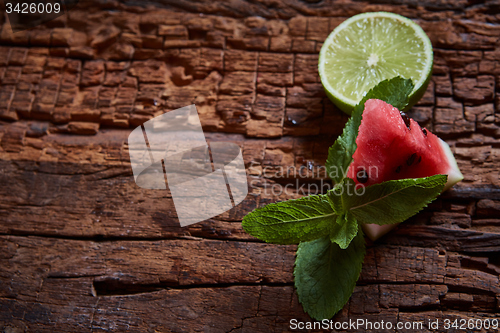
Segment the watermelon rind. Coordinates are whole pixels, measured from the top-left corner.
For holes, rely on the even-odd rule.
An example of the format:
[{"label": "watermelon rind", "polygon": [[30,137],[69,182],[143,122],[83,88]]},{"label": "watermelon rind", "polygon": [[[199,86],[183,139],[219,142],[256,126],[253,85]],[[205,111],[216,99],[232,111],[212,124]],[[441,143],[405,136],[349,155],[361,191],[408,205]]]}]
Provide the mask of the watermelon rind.
[{"label": "watermelon rind", "polygon": [[459,169],[458,165],[454,156],[449,146],[446,142],[439,138],[438,138],[442,149],[446,156],[448,162],[450,166],[447,174],[448,178],[446,183],[443,189],[445,191],[450,188],[457,183],[464,179],[463,175]]}]

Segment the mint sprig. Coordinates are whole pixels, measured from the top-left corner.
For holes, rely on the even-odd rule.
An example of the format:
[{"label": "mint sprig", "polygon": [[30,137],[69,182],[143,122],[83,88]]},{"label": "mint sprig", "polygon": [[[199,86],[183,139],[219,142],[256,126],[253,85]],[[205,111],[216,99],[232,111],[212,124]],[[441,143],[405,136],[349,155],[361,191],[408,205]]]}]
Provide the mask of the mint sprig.
[{"label": "mint sprig", "polygon": [[330,318],[342,309],[352,293],[360,273],[365,251],[364,238],[359,224],[372,223],[383,225],[402,222],[415,214],[437,197],[445,185],[447,176],[443,175],[413,179],[393,180],[366,187],[363,195],[354,192],[354,180],[346,177],[347,171],[352,161],[352,157],[357,147],[356,142],[365,102],[372,98],[384,100],[401,110],[408,104],[408,98],[414,87],[411,81],[398,77],[383,81],[369,91],[355,108],[341,135],[330,149],[326,163],[327,172],[336,186],[325,195],[313,195],[297,199],[267,205],[248,214],[243,220],[243,228],[250,234],[265,241],[280,244],[299,244],[294,272],[297,293],[305,311],[318,320]]}]

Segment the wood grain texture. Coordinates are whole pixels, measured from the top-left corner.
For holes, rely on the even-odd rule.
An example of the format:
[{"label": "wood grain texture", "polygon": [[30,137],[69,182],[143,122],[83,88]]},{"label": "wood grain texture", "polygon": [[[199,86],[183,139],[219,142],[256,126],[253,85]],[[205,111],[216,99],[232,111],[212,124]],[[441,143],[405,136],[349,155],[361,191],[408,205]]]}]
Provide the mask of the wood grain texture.
[{"label": "wood grain texture", "polygon": [[[422,100],[408,114],[449,143],[466,178],[424,210],[375,243],[369,243],[361,277],[350,301],[333,320],[423,321],[423,332],[430,332],[427,319],[497,318],[500,310],[500,93],[500,7],[496,1],[305,1],[295,0],[217,1],[107,1],[87,0],[65,15],[34,29],[13,34],[4,16],[0,17],[0,325],[1,332],[81,332],[98,331],[171,332],[290,332],[290,320],[309,321],[297,300],[292,273],[296,247],[264,244],[244,232],[240,220],[250,211],[271,202],[303,196],[328,183],[323,168],[327,150],[341,131],[347,119],[325,96],[317,72],[318,51],[329,32],[348,17],[361,12],[386,10],[410,17],[422,26],[433,42],[435,61],[433,78]],[[241,146],[251,188],[248,197],[234,209],[206,221],[180,228],[169,191],[143,190],[134,184],[126,140],[131,130],[160,113],[196,103],[208,141],[231,141]],[[287,193],[272,192],[279,185],[291,184]]]}]

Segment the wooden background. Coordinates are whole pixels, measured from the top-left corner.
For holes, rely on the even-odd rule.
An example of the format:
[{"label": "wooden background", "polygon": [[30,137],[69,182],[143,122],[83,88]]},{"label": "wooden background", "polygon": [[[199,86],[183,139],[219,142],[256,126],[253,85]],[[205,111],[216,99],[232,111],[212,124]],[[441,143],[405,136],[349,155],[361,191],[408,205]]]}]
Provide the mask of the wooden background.
[{"label": "wooden background", "polygon": [[[424,97],[410,115],[449,143],[466,178],[415,217],[375,243],[369,243],[362,274],[351,300],[334,319],[341,321],[361,318],[376,321],[423,321],[450,318],[497,318],[500,310],[500,184],[498,163],[500,159],[500,4],[496,1],[438,0],[354,1],[312,0],[158,1],[83,1],[68,14],[31,30],[13,34],[4,16],[0,16],[0,314],[1,332],[81,332],[98,331],[171,332],[289,332],[289,319],[310,320],[297,301],[292,276],[296,246],[276,246],[260,242],[243,232],[240,219],[248,212],[267,203],[300,195],[298,189],[289,195],[272,195],[272,184],[296,183],[294,178],[263,177],[262,168],[304,167],[311,172],[300,184],[320,184],[323,175],[313,172],[324,163],[328,149],[348,119],[326,99],[317,74],[318,51],[329,32],[341,22],[356,13],[384,10],[402,14],[417,21],[431,37],[435,54],[434,76]],[[129,131],[157,114],[196,102],[208,141],[231,141],[240,145],[254,186],[244,202],[224,215],[180,229],[170,195],[165,191],[139,189],[133,181],[126,141]]]}]

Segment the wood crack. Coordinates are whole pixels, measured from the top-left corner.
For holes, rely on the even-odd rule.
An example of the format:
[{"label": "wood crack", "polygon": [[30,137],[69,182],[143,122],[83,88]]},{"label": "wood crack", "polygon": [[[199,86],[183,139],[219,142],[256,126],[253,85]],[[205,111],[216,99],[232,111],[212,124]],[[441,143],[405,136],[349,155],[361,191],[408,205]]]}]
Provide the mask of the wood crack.
[{"label": "wood crack", "polygon": [[197,284],[181,285],[167,282],[147,284],[141,283],[130,283],[121,281],[118,279],[108,278],[93,282],[93,284],[97,297],[104,296],[102,297],[111,296],[123,296],[155,292],[162,290],[167,290],[172,289],[177,290],[200,289],[216,289],[236,287],[247,286],[258,286],[262,289],[262,286],[277,287],[289,287],[293,286],[293,283],[271,283],[267,282],[251,283],[225,283],[203,284]]}]

